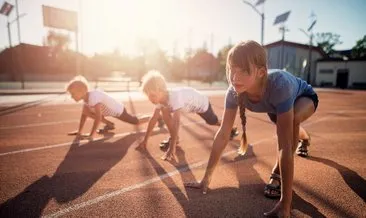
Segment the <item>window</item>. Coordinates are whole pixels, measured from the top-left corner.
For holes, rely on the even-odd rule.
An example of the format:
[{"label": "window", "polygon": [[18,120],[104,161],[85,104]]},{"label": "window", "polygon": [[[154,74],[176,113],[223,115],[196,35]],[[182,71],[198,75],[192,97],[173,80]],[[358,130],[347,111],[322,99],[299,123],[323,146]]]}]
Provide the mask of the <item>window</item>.
[{"label": "window", "polygon": [[319,72],[321,74],[333,74],[333,70],[331,69],[320,69]]}]

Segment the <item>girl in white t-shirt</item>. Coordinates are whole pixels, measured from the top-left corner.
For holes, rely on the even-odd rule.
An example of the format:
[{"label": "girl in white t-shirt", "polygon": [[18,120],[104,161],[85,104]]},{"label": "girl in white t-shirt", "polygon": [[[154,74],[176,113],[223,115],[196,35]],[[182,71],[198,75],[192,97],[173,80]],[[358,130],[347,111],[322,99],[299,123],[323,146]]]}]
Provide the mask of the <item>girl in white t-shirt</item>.
[{"label": "girl in white t-shirt", "polygon": [[[163,115],[164,122],[166,123],[171,136],[167,142],[168,146],[169,146],[167,151],[161,159],[168,160],[175,159],[175,151],[179,136],[178,134],[180,119],[180,112],[182,111],[190,113],[196,113],[204,119],[208,125],[212,125],[221,126],[221,121],[213,111],[210,103],[208,97],[203,95],[192,87],[185,87],[175,88],[171,90],[168,90],[166,85],[165,78],[157,71],[151,71],[143,77],[141,89],[146,94],[151,102],[156,105],[153,115],[150,120],[147,129],[144,139],[140,144],[139,147],[145,149],[149,137],[152,130],[156,123],[161,111]],[[231,132],[231,138],[235,137],[238,133],[236,128],[233,128]]]},{"label": "girl in white t-shirt", "polygon": [[[104,128],[100,130],[101,132],[110,130],[114,129],[114,123],[113,123],[104,117],[110,116],[114,117],[125,122],[136,125],[144,123],[148,121],[150,117],[148,116],[137,117],[128,113],[126,109],[122,103],[117,101],[106,93],[100,90],[96,90],[88,91],[88,83],[86,79],[82,76],[78,76],[71,80],[68,84],[66,88],[67,92],[69,92],[72,98],[77,102],[84,100],[84,105],[81,116],[78,130],[68,133],[69,135],[73,135],[89,137],[89,139],[93,139],[96,135],[98,127],[101,121],[107,125]],[[87,117],[94,119],[93,126],[91,132],[87,135],[82,135],[81,133]]]}]

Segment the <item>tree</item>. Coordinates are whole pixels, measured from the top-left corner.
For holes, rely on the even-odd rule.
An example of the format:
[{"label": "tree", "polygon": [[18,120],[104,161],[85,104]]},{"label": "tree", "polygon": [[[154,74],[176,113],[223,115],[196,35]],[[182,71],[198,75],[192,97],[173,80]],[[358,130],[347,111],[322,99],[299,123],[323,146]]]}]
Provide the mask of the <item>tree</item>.
[{"label": "tree", "polygon": [[362,39],[358,40],[357,40],[356,44],[352,49],[352,54],[351,52],[352,58],[362,58],[366,57],[366,34]]},{"label": "tree", "polygon": [[333,49],[335,45],[342,44],[342,43],[340,40],[340,35],[328,32],[324,33],[318,33],[316,34],[316,38],[317,46],[321,47],[325,53],[329,55],[333,53],[334,51],[334,49]]},{"label": "tree", "polygon": [[53,52],[58,53],[62,51],[64,51],[68,49],[71,42],[71,39],[69,35],[61,33],[62,32],[56,32],[52,30],[51,29],[48,33],[46,40],[44,44],[51,47],[53,51]]},{"label": "tree", "polygon": [[226,61],[229,50],[234,46],[230,44],[229,44],[220,49],[218,53],[217,58],[219,62],[219,73],[221,78],[225,78],[226,74]]},{"label": "tree", "polygon": [[193,56],[189,59],[188,58],[187,64],[190,70],[189,79],[196,79],[211,83],[215,80],[216,80],[218,69],[218,63],[216,58],[204,48],[199,48],[201,49],[196,50]]},{"label": "tree", "polygon": [[174,81],[180,81],[185,78],[185,76],[186,66],[184,61],[177,57],[173,56],[170,61],[169,67],[169,71],[171,74],[171,79]]}]

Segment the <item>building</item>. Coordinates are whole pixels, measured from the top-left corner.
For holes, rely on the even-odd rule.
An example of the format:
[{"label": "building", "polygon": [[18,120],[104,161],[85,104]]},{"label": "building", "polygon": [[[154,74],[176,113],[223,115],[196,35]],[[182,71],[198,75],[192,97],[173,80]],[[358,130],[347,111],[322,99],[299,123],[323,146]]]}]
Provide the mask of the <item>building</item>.
[{"label": "building", "polygon": [[350,59],[346,56],[343,58],[332,58],[318,59],[316,67],[316,77],[315,84],[316,86],[329,87],[349,88],[362,89],[366,89],[366,58],[360,59]]},{"label": "building", "polygon": [[14,47],[8,48],[0,52],[0,81],[56,81],[69,80],[72,76],[76,75],[77,69],[77,59],[79,58],[80,64],[87,58],[80,54],[70,50],[59,52],[55,52],[51,47],[34,45],[22,43]]},{"label": "building", "polygon": [[[313,46],[310,53],[309,45],[292,42],[282,40],[265,45],[267,51],[268,59],[268,67],[272,69],[284,69],[292,73],[297,76],[302,78],[313,84],[315,83],[316,61],[323,58],[328,57],[325,53],[321,48]],[[310,76],[307,75],[308,69],[309,60],[311,55],[310,70]],[[282,53],[284,54],[282,60]]]}]

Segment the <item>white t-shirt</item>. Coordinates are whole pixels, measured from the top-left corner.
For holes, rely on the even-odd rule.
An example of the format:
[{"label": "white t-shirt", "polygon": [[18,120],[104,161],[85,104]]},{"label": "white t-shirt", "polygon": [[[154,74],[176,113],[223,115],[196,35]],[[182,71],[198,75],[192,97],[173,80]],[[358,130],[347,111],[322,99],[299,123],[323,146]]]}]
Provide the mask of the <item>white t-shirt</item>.
[{"label": "white t-shirt", "polygon": [[[208,110],[209,102],[208,97],[202,94],[195,89],[190,87],[182,87],[180,88],[175,88],[169,91],[168,107],[169,107],[172,112],[181,109],[186,112],[191,113],[203,113],[207,111]],[[159,104],[156,106],[159,110],[161,107],[165,107],[165,105]]]},{"label": "white t-shirt", "polygon": [[89,93],[88,101],[84,103],[87,106],[91,109],[92,112],[95,112],[95,105],[99,103],[101,104],[101,112],[103,116],[108,116],[119,117],[122,113],[124,109],[124,107],[122,103],[117,101],[106,93],[102,91],[98,90],[94,90],[87,93]]}]

